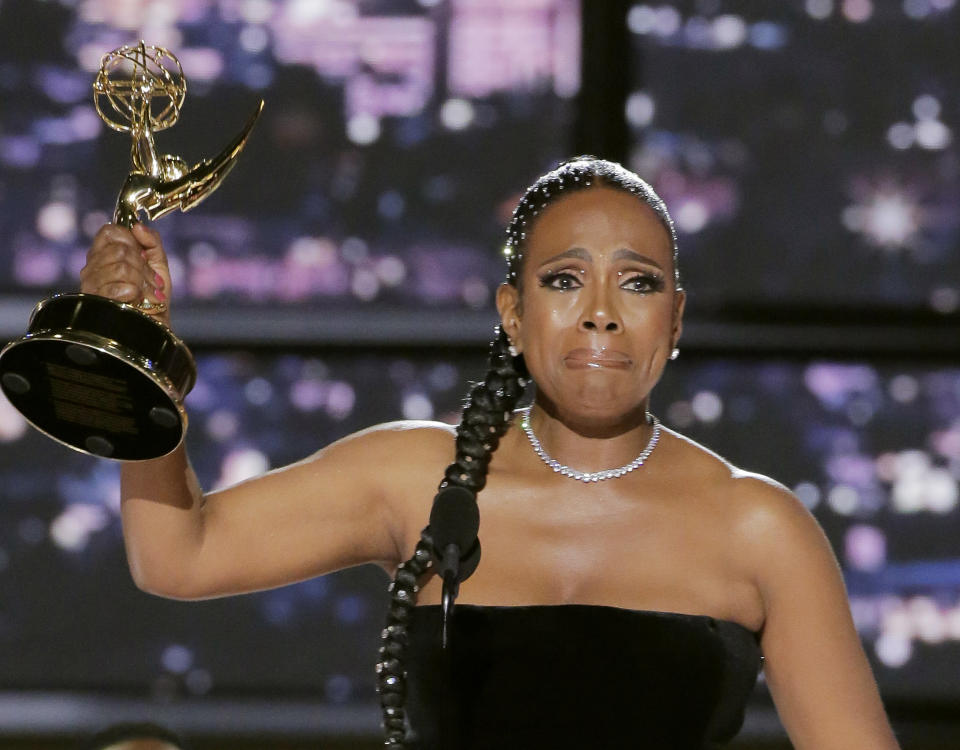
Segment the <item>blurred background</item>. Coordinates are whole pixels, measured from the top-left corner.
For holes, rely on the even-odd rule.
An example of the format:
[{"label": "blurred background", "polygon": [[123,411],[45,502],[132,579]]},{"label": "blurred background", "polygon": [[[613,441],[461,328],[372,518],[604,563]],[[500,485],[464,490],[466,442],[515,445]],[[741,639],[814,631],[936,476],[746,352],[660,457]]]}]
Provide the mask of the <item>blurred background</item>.
[{"label": "blurred background", "polygon": [[[701,0],[674,3],[556,0],[0,0],[0,340],[22,336],[33,304],[52,292],[75,290],[87,246],[111,211],[129,164],[129,138],[103,127],[93,106],[91,84],[104,52],[141,39],[174,51],[190,82],[180,124],[156,137],[161,150],[195,162],[220,150],[263,96],[266,109],[238,166],[215,196],[194,211],[157,222],[172,261],[176,328],[198,356],[199,382],[188,398],[191,456],[206,488],[222,486],[297,459],[358,428],[398,418],[455,420],[468,380],[480,376],[495,317],[492,294],[505,273],[499,253],[507,220],[524,186],[564,157],[586,152],[623,161],[655,185],[674,214],[689,301],[681,354],[655,392],[653,409],[666,422],[750,470],[770,474],[791,487],[825,527],[843,568],[855,619],[904,749],[960,747],[960,507],[960,62],[957,0]],[[388,582],[380,569],[357,569],[262,594],[198,603],[169,602],[136,591],[126,569],[118,518],[118,467],[68,451],[30,429],[8,403],[0,400],[0,748],[68,748],[80,733],[144,717],[177,728],[206,748],[378,747],[373,671]],[[788,748],[761,679],[736,748]]]}]

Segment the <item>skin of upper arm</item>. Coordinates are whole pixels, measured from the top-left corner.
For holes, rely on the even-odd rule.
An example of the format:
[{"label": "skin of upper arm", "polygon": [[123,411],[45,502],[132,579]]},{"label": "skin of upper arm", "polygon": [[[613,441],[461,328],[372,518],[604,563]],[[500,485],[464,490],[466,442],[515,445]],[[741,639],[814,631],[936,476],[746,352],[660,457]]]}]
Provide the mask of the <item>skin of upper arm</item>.
[{"label": "skin of upper arm", "polygon": [[380,425],[337,441],[305,460],[205,496],[203,510],[203,537],[195,564],[197,573],[177,598],[209,598],[279,586],[370,561],[388,567],[401,562],[406,498],[423,496],[425,524],[433,494],[454,442],[447,426],[403,422]]},{"label": "skin of upper arm", "polygon": [[744,508],[738,521],[735,540],[750,558],[749,563],[764,604],[765,618],[761,639],[766,680],[782,722],[796,750],[891,750],[899,747],[888,722],[875,681],[854,625],[840,569],[824,532],[808,510],[786,489],[763,477],[747,477],[736,480]]}]

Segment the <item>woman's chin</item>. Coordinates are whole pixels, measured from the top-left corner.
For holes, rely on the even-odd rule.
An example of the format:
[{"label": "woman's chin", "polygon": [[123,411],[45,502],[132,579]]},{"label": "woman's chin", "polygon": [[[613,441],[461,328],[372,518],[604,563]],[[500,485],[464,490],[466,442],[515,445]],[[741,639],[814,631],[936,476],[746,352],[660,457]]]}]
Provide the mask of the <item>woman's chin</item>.
[{"label": "woman's chin", "polygon": [[594,393],[581,395],[559,411],[561,419],[578,428],[588,428],[592,430],[600,430],[612,428],[618,430],[644,419],[646,409],[644,402],[637,402],[635,395]]}]

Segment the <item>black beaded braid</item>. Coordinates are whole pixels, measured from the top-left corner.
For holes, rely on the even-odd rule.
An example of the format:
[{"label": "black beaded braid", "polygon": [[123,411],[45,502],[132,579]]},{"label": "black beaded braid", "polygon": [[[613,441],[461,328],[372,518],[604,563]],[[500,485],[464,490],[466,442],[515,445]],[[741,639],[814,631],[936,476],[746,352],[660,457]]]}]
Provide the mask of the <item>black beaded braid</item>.
[{"label": "black beaded braid", "polygon": [[[528,375],[522,355],[515,357],[509,353],[509,341],[504,331],[499,328],[490,348],[489,370],[483,382],[472,387],[457,432],[455,461],[447,467],[439,489],[455,484],[477,494],[484,486],[491,456],[510,423],[511,413],[522,393]],[[531,231],[539,213],[556,200],[571,192],[599,184],[631,193],[654,210],[670,234],[674,252],[675,286],[680,289],[676,234],[672,220],[663,202],[648,184],[637,175],[618,164],[582,155],[564,163],[537,180],[526,192],[515,210],[508,228],[504,254],[508,262],[507,282],[519,289],[527,232]],[[386,625],[381,634],[380,660],[376,667],[387,748],[403,750],[407,728],[405,711],[406,675],[404,660],[409,639],[407,629],[419,589],[419,581],[431,566],[434,547],[428,525],[422,532],[412,557],[400,565],[389,587],[391,598]]]},{"label": "black beaded braid", "polygon": [[[455,484],[477,494],[485,485],[487,470],[492,454],[510,423],[512,411],[523,392],[527,373],[521,357],[511,357],[507,335],[500,328],[490,347],[489,368],[484,381],[473,386],[456,432],[456,458],[447,468],[439,489]],[[386,625],[381,634],[380,660],[376,667],[387,747],[403,750],[406,731],[405,709],[406,677],[404,662],[408,640],[407,628],[419,589],[418,582],[431,566],[433,544],[428,525],[422,532],[412,557],[398,567],[396,575],[388,588],[391,598]]]}]

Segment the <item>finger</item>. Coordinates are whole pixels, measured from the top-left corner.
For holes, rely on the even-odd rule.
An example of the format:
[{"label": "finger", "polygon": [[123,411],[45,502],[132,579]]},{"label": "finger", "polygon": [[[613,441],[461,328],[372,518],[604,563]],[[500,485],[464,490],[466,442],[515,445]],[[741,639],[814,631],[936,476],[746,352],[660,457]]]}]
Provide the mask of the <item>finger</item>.
[{"label": "finger", "polygon": [[128,272],[134,271],[149,279],[152,275],[148,263],[142,256],[139,250],[126,244],[116,243],[111,243],[99,247],[96,251],[89,254],[86,266],[81,271],[81,277],[121,271],[122,267],[128,267]]},{"label": "finger", "polygon": [[140,284],[136,284],[127,282],[109,282],[95,290],[95,293],[113,300],[133,304],[137,304],[142,301],[145,295]]},{"label": "finger", "polygon": [[156,274],[138,252],[126,245],[113,243],[100,248],[96,254],[92,252],[87,264],[80,272],[81,284],[81,291],[111,296],[108,292],[103,291],[109,284],[129,284],[137,287],[145,293],[153,290],[157,287]]},{"label": "finger", "polygon": [[154,250],[162,250],[162,242],[159,234],[153,229],[142,222],[138,222],[131,227],[131,233],[135,239],[139,242],[143,249],[149,253]]},{"label": "finger", "polygon": [[151,291],[157,286],[155,279],[156,275],[148,265],[138,256],[134,262],[125,258],[113,263],[102,265],[100,275],[105,281],[114,282],[124,282],[137,285],[145,293]]},{"label": "finger", "polygon": [[139,222],[133,226],[131,230],[132,235],[139,245],[141,253],[148,263],[158,268],[167,265],[167,260],[160,236],[156,231]]},{"label": "finger", "polygon": [[140,245],[130,230],[122,226],[113,224],[104,224],[98,231],[94,238],[92,245],[92,250],[104,245],[118,243],[134,247]]},{"label": "finger", "polygon": [[88,265],[95,267],[122,261],[126,261],[132,264],[146,265],[138,243],[131,241],[127,242],[107,239],[93,247],[88,254]]},{"label": "finger", "polygon": [[159,301],[166,302],[170,284],[170,276],[168,260],[159,233],[142,223],[137,223],[132,229],[133,235],[141,245],[143,250],[143,256],[150,268],[149,279]]}]

